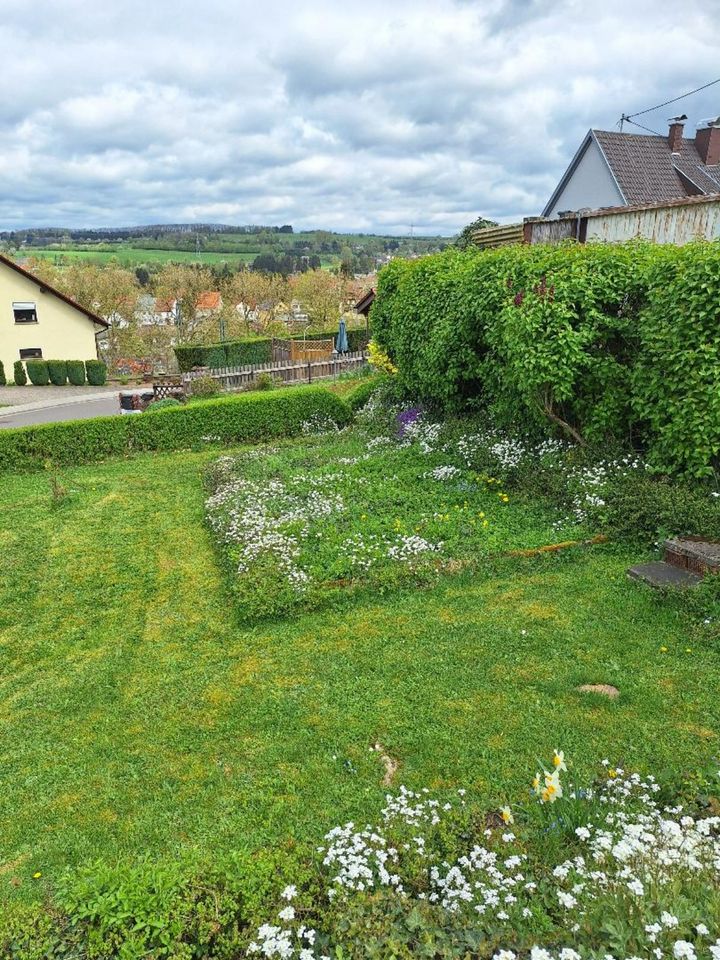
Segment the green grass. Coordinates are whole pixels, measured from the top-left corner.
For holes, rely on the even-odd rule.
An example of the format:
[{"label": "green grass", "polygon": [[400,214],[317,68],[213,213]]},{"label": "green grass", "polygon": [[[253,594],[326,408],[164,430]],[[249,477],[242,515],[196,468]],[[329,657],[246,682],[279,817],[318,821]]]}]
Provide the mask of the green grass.
[{"label": "green grass", "polygon": [[[50,260],[57,263],[65,261],[82,261],[104,263],[115,260],[123,266],[134,267],[144,264],[161,264],[169,262],[182,263],[198,263],[212,266],[225,263],[236,268],[241,265],[252,263],[258,253],[208,252],[183,251],[168,249],[149,249],[120,244],[116,247],[99,249],[70,247],[56,248],[29,248],[24,252],[29,256]],[[324,269],[337,264],[339,257],[322,256],[320,261]]]},{"label": "green grass", "polygon": [[[633,767],[680,770],[703,764],[717,751],[720,718],[718,654],[694,637],[680,602],[659,596],[626,579],[625,570],[638,554],[610,546],[529,559],[491,559],[475,572],[444,577],[431,587],[361,597],[341,608],[248,627],[240,622],[203,517],[202,471],[215,454],[205,451],[107,462],[62,473],[69,496],[54,506],[47,473],[0,479],[0,616],[2,743],[0,762],[0,899],[38,900],[66,867],[88,862],[185,857],[199,862],[270,844],[314,843],[331,825],[376,816],[384,796],[382,764],[369,747],[378,740],[401,763],[397,781],[416,786],[467,786],[492,805],[524,789],[538,757],[562,747],[580,770],[593,770],[604,755]],[[617,703],[579,693],[577,685],[596,682],[614,683],[622,692]]]}]

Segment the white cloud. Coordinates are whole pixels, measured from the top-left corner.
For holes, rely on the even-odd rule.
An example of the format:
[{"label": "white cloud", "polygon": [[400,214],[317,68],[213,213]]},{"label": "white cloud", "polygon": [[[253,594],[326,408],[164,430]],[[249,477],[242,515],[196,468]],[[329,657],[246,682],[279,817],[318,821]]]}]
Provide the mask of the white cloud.
[{"label": "white cloud", "polygon": [[[286,0],[220,2],[115,0],[111,5],[69,0],[61,4],[0,1],[0,133],[0,226],[123,224],[191,219],[276,223],[348,229],[455,231],[479,213],[506,221],[538,213],[589,125],[612,129],[621,112],[642,109],[715,77],[719,36],[717,0],[685,0],[682,11],[668,0],[606,0],[602,5],[573,0],[413,0],[292,3]],[[720,86],[679,105],[693,120],[720,112]],[[652,129],[664,130],[672,106],[638,119]]]}]

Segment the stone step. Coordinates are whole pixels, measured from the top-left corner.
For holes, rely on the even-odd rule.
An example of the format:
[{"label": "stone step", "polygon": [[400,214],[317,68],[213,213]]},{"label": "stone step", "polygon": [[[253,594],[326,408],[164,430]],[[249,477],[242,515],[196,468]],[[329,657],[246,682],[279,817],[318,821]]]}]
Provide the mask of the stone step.
[{"label": "stone step", "polygon": [[669,539],[664,542],[664,560],[668,563],[696,574],[717,573],[720,569],[720,543],[693,536],[685,536]]},{"label": "stone step", "polygon": [[627,571],[629,577],[640,580],[658,588],[673,589],[685,589],[697,586],[701,581],[701,577],[684,569],[679,568],[663,561],[655,561],[649,563],[639,564],[632,567]]}]

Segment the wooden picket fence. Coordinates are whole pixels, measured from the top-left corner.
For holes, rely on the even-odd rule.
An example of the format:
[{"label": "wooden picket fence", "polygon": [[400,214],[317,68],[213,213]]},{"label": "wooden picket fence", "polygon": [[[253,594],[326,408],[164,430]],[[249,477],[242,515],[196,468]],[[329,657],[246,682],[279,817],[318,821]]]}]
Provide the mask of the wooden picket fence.
[{"label": "wooden picket fence", "polygon": [[285,385],[304,383],[310,383],[317,380],[333,378],[341,374],[361,369],[367,362],[367,352],[359,351],[332,358],[322,360],[292,361],[283,361],[232,367],[210,368],[199,368],[182,375],[186,392],[191,394],[193,380],[203,377],[210,377],[216,381],[222,391],[237,391],[247,387],[256,381],[261,374],[267,374],[276,382]]}]

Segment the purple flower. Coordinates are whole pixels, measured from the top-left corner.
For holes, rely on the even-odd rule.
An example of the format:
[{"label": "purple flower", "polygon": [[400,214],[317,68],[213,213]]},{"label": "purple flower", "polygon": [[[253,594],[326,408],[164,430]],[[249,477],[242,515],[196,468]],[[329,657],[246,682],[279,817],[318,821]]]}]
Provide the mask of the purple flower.
[{"label": "purple flower", "polygon": [[519,308],[522,304],[524,299],[524,291],[520,291],[515,294],[514,301],[514,305]]},{"label": "purple flower", "polygon": [[421,407],[412,407],[399,413],[397,416],[398,427],[397,434],[399,438],[403,437],[408,427],[415,423],[422,415],[423,411]]}]

